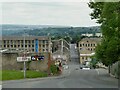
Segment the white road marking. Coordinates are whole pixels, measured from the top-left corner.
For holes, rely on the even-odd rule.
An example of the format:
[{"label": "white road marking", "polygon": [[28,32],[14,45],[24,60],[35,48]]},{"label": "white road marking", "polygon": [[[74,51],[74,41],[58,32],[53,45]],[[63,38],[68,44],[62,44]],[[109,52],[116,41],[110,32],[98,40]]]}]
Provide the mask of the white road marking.
[{"label": "white road marking", "polygon": [[91,86],[89,87],[87,88],[95,88]]},{"label": "white road marking", "polygon": [[97,68],[96,70],[99,76],[99,74],[100,74]]},{"label": "white road marking", "polygon": [[2,90],[2,85],[0,85],[0,90]]}]

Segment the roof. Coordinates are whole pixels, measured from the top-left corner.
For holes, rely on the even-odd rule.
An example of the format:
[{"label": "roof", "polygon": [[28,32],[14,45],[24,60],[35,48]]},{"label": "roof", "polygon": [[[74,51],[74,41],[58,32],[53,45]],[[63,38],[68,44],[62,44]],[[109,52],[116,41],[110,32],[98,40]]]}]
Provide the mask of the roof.
[{"label": "roof", "polygon": [[[47,36],[25,36],[25,40],[36,40],[34,39],[43,40],[48,40],[50,38]],[[2,38],[1,36],[2,40],[23,40],[24,38],[24,36],[2,36]]]},{"label": "roof", "polygon": [[101,42],[101,38],[84,38],[80,41],[79,42],[79,43],[84,42],[86,41],[87,43],[87,41],[92,42],[100,43]]}]

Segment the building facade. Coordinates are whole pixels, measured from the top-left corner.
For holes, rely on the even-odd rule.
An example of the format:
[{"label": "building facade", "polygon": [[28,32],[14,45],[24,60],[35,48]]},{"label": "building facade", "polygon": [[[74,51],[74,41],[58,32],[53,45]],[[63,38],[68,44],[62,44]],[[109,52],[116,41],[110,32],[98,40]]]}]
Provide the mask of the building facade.
[{"label": "building facade", "polygon": [[91,61],[91,55],[92,57],[95,53],[95,49],[98,43],[99,44],[101,40],[101,38],[83,38],[80,42],[79,40],[78,47],[80,55],[80,64],[88,64],[86,63]]},{"label": "building facade", "polygon": [[0,40],[1,44],[0,42],[0,47],[1,49],[16,50],[22,51],[25,50],[27,52],[36,53],[47,52],[51,52],[51,38],[50,37],[38,36],[27,36],[23,37],[17,36],[10,36],[12,37],[7,36],[3,36],[1,42]]}]

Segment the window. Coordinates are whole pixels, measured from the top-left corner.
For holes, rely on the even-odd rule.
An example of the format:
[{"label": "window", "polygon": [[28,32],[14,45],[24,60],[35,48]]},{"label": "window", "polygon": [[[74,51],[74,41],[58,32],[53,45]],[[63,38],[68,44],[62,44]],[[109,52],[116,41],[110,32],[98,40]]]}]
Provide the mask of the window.
[{"label": "window", "polygon": [[87,48],[87,43],[86,46]]},{"label": "window", "polygon": [[84,44],[83,45],[84,47]]},{"label": "window", "polygon": [[43,40],[43,43],[45,43],[45,40]]},{"label": "window", "polygon": [[13,42],[11,39],[11,44]]},{"label": "window", "polygon": [[20,45],[17,46],[20,47]]},{"label": "window", "polygon": [[32,40],[32,43],[34,43],[34,40]]},{"label": "window", "polygon": [[16,44],[16,41],[13,42]]},{"label": "window", "polygon": [[92,52],[92,47],[91,50]]},{"label": "window", "polygon": [[92,44],[91,45],[92,47]]},{"label": "window", "polygon": [[88,44],[88,48],[90,45],[91,44]]},{"label": "window", "polygon": [[10,46],[13,47],[13,45]]},{"label": "window", "polygon": [[84,57],[81,58],[84,60]]},{"label": "window", "polygon": [[48,43],[48,41],[46,40],[47,45]]},{"label": "window", "polygon": [[45,47],[45,45],[42,46]]},{"label": "window", "polygon": [[43,53],[45,50],[46,49],[43,49]]},{"label": "window", "polygon": [[27,41],[30,43],[30,40]]},{"label": "window", "polygon": [[27,47],[27,45],[24,46]]},{"label": "window", "polygon": [[89,47],[88,50],[90,50]]},{"label": "window", "polygon": [[34,47],[34,45],[31,46]]},{"label": "window", "polygon": [[46,47],[49,47],[48,43],[47,45],[46,43]]},{"label": "window", "polygon": [[31,47],[31,45],[28,46]]},{"label": "window", "polygon": [[13,46],[16,47],[16,45]]},{"label": "window", "polygon": [[7,40],[8,45],[9,44],[9,40]]},{"label": "window", "polygon": [[6,47],[6,45],[3,46]]},{"label": "window", "polygon": [[25,43],[27,43],[27,40],[25,40]]},{"label": "window", "polygon": [[34,52],[34,49],[31,50]]},{"label": "window", "polygon": [[23,48],[23,45],[22,46]]},{"label": "window", "polygon": [[81,43],[80,46],[81,47],[82,47]]},{"label": "window", "polygon": [[4,42],[5,43],[6,43],[5,39]]},{"label": "window", "polygon": [[95,43],[94,46],[96,46]]},{"label": "window", "polygon": [[6,46],[9,47],[9,45]]}]

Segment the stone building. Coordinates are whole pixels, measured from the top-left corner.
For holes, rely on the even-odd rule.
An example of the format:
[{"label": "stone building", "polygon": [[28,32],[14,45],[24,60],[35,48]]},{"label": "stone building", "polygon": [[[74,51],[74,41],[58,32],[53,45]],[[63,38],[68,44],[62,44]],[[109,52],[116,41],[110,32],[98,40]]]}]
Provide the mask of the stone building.
[{"label": "stone building", "polygon": [[0,55],[1,55],[0,59],[0,63],[2,63],[0,67],[2,67],[3,70],[19,70],[23,69],[23,62],[19,62],[17,61],[17,57],[23,57],[24,55],[23,51],[24,53],[25,51],[25,55],[26,57],[29,56],[35,56],[36,54],[40,56],[44,56],[44,60],[40,60],[36,61],[26,62],[27,63],[26,67],[30,69],[28,70],[36,70],[47,71],[47,70],[50,65],[49,64],[51,63],[49,63],[51,59],[51,54],[52,50],[51,43],[51,38],[46,36],[47,37],[43,36],[28,36],[24,37],[16,36],[3,36],[2,38],[1,36],[0,45]]},{"label": "stone building", "polygon": [[98,43],[100,43],[101,39],[102,38],[84,38],[80,41],[79,41],[78,45],[80,56],[80,64],[88,64],[86,63],[91,61],[91,58],[89,58],[95,54],[95,49]]},{"label": "stone building", "polygon": [[28,36],[24,37],[16,36],[3,36],[1,41],[0,39],[1,44],[0,42],[0,48],[4,49],[13,50],[23,51],[25,48],[25,51],[32,53],[36,53],[47,52],[51,52],[51,39],[52,38],[48,37],[43,36],[45,37],[41,36]]}]

